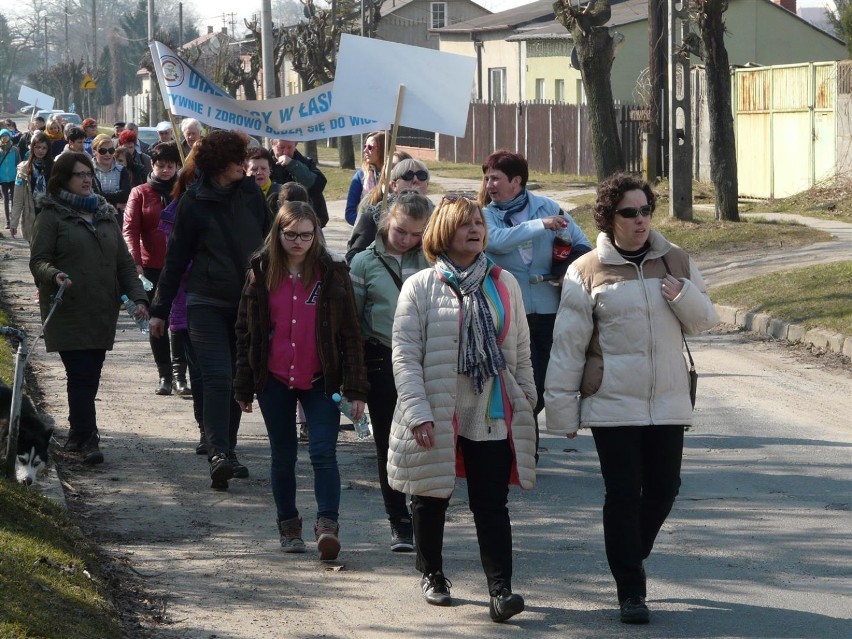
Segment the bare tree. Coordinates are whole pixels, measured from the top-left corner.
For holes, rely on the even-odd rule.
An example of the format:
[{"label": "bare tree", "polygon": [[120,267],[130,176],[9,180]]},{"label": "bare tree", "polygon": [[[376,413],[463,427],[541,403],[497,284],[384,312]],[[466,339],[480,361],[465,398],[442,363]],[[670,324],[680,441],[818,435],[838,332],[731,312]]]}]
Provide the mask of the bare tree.
[{"label": "bare tree", "polygon": [[588,103],[592,147],[598,179],[602,180],[624,167],[610,79],[611,70],[617,43],[605,25],[610,20],[611,12],[609,0],[593,0],[581,8],[572,7],[569,0],[556,0],[553,6],[557,19],[572,34],[575,50]]},{"label": "bare tree", "polygon": [[715,218],[739,222],[738,203],[738,187],[736,145],[731,100],[731,78],[728,56],[724,42],[725,25],[723,15],[728,6],[728,0],[693,0],[701,39],[701,54],[705,63],[708,92],[711,179],[715,189]]}]

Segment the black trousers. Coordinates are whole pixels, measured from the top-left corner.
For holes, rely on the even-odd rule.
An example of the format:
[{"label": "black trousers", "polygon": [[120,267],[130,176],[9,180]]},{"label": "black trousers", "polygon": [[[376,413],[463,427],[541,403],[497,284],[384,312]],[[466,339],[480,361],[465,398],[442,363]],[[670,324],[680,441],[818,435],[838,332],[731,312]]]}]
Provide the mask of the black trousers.
[{"label": "black trousers", "polygon": [[672,508],[681,484],[680,475],[684,433],[684,426],[625,426],[592,428],[606,490],[603,512],[603,523],[606,553],[609,565],[616,582],[619,601],[636,596],[646,597],[646,581],[643,562],[651,553],[656,537]]},{"label": "black trousers", "polygon": [[527,314],[527,319],[529,327],[530,337],[531,361],[534,374],[534,380],[538,397],[534,410],[535,422],[535,441],[536,449],[535,458],[538,462],[539,434],[538,415],[544,408],[544,392],[546,375],[553,343],[553,334],[556,314]]},{"label": "black trousers", "polygon": [[[481,561],[486,577],[489,594],[497,594],[503,586],[511,589],[512,567],[512,535],[508,507],[509,478],[512,461],[512,453],[508,440],[477,442],[458,437],[459,453],[464,455],[470,508],[474,516]],[[416,545],[416,569],[422,573],[429,574],[443,570],[442,550],[444,527],[449,499],[413,495],[412,500],[413,522]]]},{"label": "black trousers", "polygon": [[208,446],[208,458],[220,453],[226,454],[236,447],[241,411],[233,395],[233,383],[236,348],[235,325],[238,309],[208,305],[193,305],[188,307],[188,324],[193,353],[201,371],[203,388],[203,423]]},{"label": "black trousers", "polygon": [[390,348],[380,344],[368,342],[365,345],[365,359],[368,370],[368,377],[370,388],[367,399],[377,456],[377,465],[380,487],[386,512],[391,521],[410,517],[404,493],[392,489],[388,484],[387,469],[390,430],[397,397],[393,374]]},{"label": "black trousers", "polygon": [[97,424],[95,402],[106,352],[104,349],[89,349],[85,350],[63,351],[58,352],[65,368],[67,379],[67,391],[70,429],[69,440],[82,442],[98,431]]},{"label": "black trousers", "polygon": [[[170,349],[170,342],[168,326],[168,320],[166,320],[166,326],[163,335],[159,337],[155,337],[149,334],[149,342],[158,372],[160,378],[172,379],[172,371]],[[149,305],[153,300],[158,282],[162,269],[148,268],[143,268],[143,275],[154,284],[152,290],[147,292],[149,301]]]}]

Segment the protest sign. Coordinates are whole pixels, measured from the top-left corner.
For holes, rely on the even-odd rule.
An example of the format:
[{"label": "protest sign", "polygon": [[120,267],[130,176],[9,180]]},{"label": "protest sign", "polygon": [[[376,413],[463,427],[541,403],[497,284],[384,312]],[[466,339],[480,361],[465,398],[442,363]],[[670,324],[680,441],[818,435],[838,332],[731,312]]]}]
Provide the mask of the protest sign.
[{"label": "protest sign", "polygon": [[162,43],[154,41],[150,47],[159,86],[168,108],[175,115],[192,117],[212,127],[229,130],[238,130],[251,135],[302,141],[362,133],[386,127],[375,119],[345,115],[331,110],[333,83],[290,96],[255,101],[237,100]]},{"label": "protest sign", "polygon": [[52,110],[54,107],[55,99],[51,96],[40,92],[22,84],[19,93],[18,100],[26,104],[39,108],[37,109]]},{"label": "protest sign", "polygon": [[434,50],[345,34],[341,38],[335,75],[332,109],[339,112],[356,113],[362,116],[388,122],[393,121],[399,85],[404,85],[405,89],[399,124],[412,127],[461,137],[465,135],[469,104],[472,97],[475,65],[475,58]]}]

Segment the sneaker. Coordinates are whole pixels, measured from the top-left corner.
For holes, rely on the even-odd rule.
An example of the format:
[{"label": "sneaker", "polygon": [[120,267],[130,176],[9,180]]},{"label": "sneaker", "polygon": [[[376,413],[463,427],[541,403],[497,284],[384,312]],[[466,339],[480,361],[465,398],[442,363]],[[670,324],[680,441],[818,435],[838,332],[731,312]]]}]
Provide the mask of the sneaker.
[{"label": "sneaker", "polygon": [[620,602],[620,619],[622,623],[633,624],[644,624],[649,623],[650,619],[649,609],[646,604],[644,597],[629,597]]},{"label": "sneaker", "polygon": [[99,436],[97,432],[95,432],[80,445],[79,451],[82,457],[82,463],[88,465],[94,465],[104,463],[104,457],[99,448]]},{"label": "sneaker", "polygon": [[402,518],[390,521],[391,535],[391,551],[396,552],[410,552],[414,551],[413,530],[411,520],[408,518]]},{"label": "sneaker", "polygon": [[333,560],[337,558],[341,547],[338,536],[339,530],[339,523],[326,517],[320,517],[317,521],[315,528],[317,547],[321,560]]},{"label": "sneaker", "polygon": [[234,469],[230,461],[225,454],[219,453],[210,458],[210,466],[211,488],[218,490],[228,490],[228,480],[234,476]]},{"label": "sneaker", "polygon": [[227,457],[231,464],[233,468],[233,474],[234,478],[244,479],[249,477],[249,471],[247,467],[240,463],[234,451],[233,450],[228,453]]},{"label": "sneaker", "polygon": [[208,453],[207,443],[205,434],[202,427],[200,434],[200,439],[195,449],[195,453],[199,455],[207,455]]},{"label": "sneaker", "polygon": [[299,516],[286,520],[277,520],[280,537],[280,542],[283,552],[288,553],[302,553],[306,552],[306,546],[302,538],[302,520]]},{"label": "sneaker", "polygon": [[450,591],[452,584],[440,571],[430,574],[424,574],[420,584],[426,601],[432,605],[441,606],[450,606],[452,602]]},{"label": "sneaker", "polygon": [[524,600],[522,596],[517,594],[512,593],[510,588],[503,586],[496,595],[490,595],[489,612],[491,618],[494,622],[501,623],[506,621],[524,610]]}]

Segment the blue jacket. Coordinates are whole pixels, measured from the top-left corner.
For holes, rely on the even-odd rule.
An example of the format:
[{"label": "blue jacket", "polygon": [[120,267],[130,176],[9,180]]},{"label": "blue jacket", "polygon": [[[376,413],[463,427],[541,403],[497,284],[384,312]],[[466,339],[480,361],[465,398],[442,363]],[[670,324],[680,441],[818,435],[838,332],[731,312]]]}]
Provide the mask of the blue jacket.
[{"label": "blue jacket", "polygon": [[358,207],[361,201],[362,197],[364,174],[362,169],[358,169],[353,176],[348,193],[345,211],[345,219],[350,225],[354,225],[358,214]]},{"label": "blue jacket", "polygon": [[[558,309],[561,289],[546,281],[534,284],[530,282],[530,275],[549,275],[552,263],[552,249],[555,232],[545,228],[541,218],[560,214],[561,208],[557,202],[528,191],[529,205],[529,220],[516,226],[509,226],[504,220],[504,213],[490,203],[484,210],[488,232],[487,254],[495,263],[511,273],[519,283],[522,293],[526,314],[555,314]],[[562,213],[568,220],[573,244],[591,247],[589,240],[570,215]],[[529,264],[524,263],[519,250],[520,246],[530,240],[533,244],[533,261]]]},{"label": "blue jacket", "polygon": [[[5,183],[14,183],[16,179],[17,166],[20,161],[17,148],[12,144],[7,151],[0,150],[0,182]],[[2,129],[7,133],[6,129]]]}]

